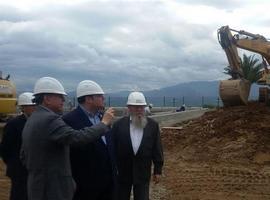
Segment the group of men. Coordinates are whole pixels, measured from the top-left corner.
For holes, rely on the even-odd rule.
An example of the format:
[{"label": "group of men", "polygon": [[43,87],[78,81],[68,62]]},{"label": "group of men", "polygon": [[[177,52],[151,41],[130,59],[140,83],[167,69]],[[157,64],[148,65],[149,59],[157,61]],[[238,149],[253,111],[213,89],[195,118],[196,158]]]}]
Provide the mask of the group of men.
[{"label": "group of men", "polygon": [[[11,180],[12,186],[10,194],[10,200],[122,200],[129,200],[133,190],[134,200],[149,200],[149,186],[152,172],[154,182],[158,184],[162,172],[163,160],[163,154],[158,123],[145,115],[146,100],[142,92],[131,92],[128,97],[127,106],[130,114],[115,121],[114,108],[104,109],[104,91],[95,81],[85,80],[78,84],[76,92],[78,104],[77,108],[66,114],[62,115],[66,93],[61,83],[52,77],[43,77],[36,82],[33,93],[23,93],[18,98],[18,104],[21,108],[22,114],[13,119],[6,124],[1,144],[1,155],[7,166],[7,175]],[[151,168],[153,162],[153,173]]]}]

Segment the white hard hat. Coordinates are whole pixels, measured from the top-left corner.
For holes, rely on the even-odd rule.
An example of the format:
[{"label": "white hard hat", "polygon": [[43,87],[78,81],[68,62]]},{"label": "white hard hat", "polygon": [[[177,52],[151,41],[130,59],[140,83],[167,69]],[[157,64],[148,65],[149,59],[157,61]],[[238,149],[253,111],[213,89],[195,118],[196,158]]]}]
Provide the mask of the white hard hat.
[{"label": "white hard hat", "polygon": [[41,77],[36,83],[34,89],[34,95],[45,93],[49,93],[58,94],[67,95],[64,90],[64,88],[60,82],[54,78],[50,77]]},{"label": "white hard hat", "polygon": [[77,98],[88,95],[91,95],[104,94],[104,92],[100,86],[95,82],[90,80],[86,80],[82,81],[78,84],[77,89]]},{"label": "white hard hat", "polygon": [[25,92],[21,94],[20,94],[18,98],[18,104],[19,106],[28,105],[34,105],[36,104],[31,101],[34,99],[33,93],[29,92]]},{"label": "white hard hat", "polygon": [[144,93],[138,92],[131,92],[128,97],[127,105],[145,105],[143,106],[147,105],[146,102],[145,98],[143,94]]}]

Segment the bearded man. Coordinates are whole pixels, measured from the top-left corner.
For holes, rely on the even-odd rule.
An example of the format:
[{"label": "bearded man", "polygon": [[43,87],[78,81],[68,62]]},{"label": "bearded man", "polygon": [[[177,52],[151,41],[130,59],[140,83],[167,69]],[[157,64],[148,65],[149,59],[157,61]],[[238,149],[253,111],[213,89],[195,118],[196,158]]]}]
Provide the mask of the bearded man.
[{"label": "bearded man", "polygon": [[129,113],[128,116],[123,117],[114,123],[112,130],[112,136],[114,145],[117,169],[118,172],[117,177],[117,184],[118,182],[117,190],[118,200],[130,200],[131,189],[133,188],[133,192],[134,200],[149,200],[149,187],[151,176],[151,169],[152,163],[154,164],[153,171],[153,179],[154,183],[158,183],[162,172],[163,160],[163,153],[158,123],[152,119],[145,116],[145,109],[146,103],[144,95],[140,92],[131,92],[128,97],[127,105]]}]

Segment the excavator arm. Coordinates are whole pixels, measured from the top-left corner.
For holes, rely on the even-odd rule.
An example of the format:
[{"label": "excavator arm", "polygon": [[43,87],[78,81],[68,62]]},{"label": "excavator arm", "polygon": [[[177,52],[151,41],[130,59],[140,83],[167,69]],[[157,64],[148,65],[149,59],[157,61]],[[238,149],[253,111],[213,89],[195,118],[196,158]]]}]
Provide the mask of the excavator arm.
[{"label": "excavator arm", "polygon": [[229,64],[230,69],[231,67],[232,73],[232,79],[239,79],[243,77],[243,73],[241,68],[240,65],[240,58],[238,55],[237,47],[233,36],[228,26],[222,26],[218,31],[218,39],[220,44],[224,50],[226,54]]},{"label": "excavator arm", "polygon": [[264,63],[265,63],[265,70],[261,73],[261,77],[258,83],[265,85],[270,85],[270,74],[267,66],[270,62],[270,42],[264,37],[258,34],[253,34],[242,30],[240,31],[235,30],[231,29],[227,26],[222,26],[218,31],[218,39],[220,44],[224,50],[226,54],[232,74],[232,79],[228,80],[224,80],[220,82],[220,96],[225,106],[242,105],[247,105],[250,88],[250,82],[244,79],[242,70],[240,62],[241,62],[240,58],[238,54],[237,48],[239,48],[255,52],[261,55]]}]

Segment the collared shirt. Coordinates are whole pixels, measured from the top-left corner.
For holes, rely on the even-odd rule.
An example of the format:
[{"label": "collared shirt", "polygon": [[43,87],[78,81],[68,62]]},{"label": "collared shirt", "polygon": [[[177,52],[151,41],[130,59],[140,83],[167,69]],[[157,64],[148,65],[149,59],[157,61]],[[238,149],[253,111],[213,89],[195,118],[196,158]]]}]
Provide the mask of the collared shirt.
[{"label": "collared shirt", "polygon": [[143,128],[139,128],[134,126],[131,122],[132,118],[130,118],[130,136],[132,144],[134,155],[136,155],[140,146],[142,140],[143,134]]},{"label": "collared shirt", "polygon": [[27,120],[29,117],[27,114],[23,113],[22,113]]},{"label": "collared shirt", "polygon": [[[100,121],[100,114],[99,112],[95,113],[95,114],[88,111],[81,105],[79,105],[80,107],[84,112],[87,116],[90,121],[93,125],[100,123],[101,119]],[[103,136],[101,137],[104,143],[107,144],[106,141],[106,140],[105,136]]]},{"label": "collared shirt", "polygon": [[60,115],[60,114],[53,111],[49,108],[45,106],[41,105],[39,105],[39,106],[48,111],[55,114]]}]

